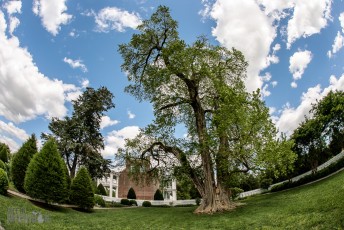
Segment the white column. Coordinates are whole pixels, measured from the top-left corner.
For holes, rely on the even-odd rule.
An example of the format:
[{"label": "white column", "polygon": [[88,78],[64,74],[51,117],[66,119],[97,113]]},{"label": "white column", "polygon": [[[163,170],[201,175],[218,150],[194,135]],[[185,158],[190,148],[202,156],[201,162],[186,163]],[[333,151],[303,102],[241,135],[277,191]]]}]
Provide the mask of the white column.
[{"label": "white column", "polygon": [[110,172],[110,186],[109,193],[109,197],[112,198],[113,184],[113,174],[114,173]]},{"label": "white column", "polygon": [[174,178],[172,181],[172,197],[174,198],[172,198],[174,201],[177,200],[177,192],[176,185],[176,181]]},{"label": "white column", "polygon": [[116,178],[116,185],[117,183],[116,188],[116,198],[118,198],[119,182],[119,176],[117,173]]}]

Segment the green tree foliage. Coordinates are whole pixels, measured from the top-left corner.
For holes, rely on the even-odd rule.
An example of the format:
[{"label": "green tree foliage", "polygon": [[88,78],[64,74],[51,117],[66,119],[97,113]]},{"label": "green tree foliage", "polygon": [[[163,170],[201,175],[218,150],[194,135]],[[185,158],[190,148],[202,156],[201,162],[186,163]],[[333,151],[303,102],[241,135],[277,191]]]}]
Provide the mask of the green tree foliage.
[{"label": "green tree foliage", "polygon": [[89,174],[86,168],[85,167],[81,167],[77,173],[75,178],[72,181],[71,189],[70,194],[70,200],[73,204],[77,205],[81,208],[87,210],[92,209],[95,204],[94,193],[92,187],[92,182]]},{"label": "green tree foliage", "polygon": [[28,195],[34,198],[41,199],[48,203],[55,202],[60,203],[64,201],[68,198],[68,187],[65,168],[63,160],[58,152],[57,145],[53,139],[49,139],[42,148],[40,152],[36,153],[30,162],[29,166],[28,166],[25,178],[24,187]]},{"label": "green tree foliage", "polygon": [[100,183],[97,188],[98,190],[98,194],[105,196],[107,196],[107,193],[103,185]]},{"label": "green tree foliage", "polygon": [[11,156],[10,149],[8,145],[4,143],[0,143],[0,160],[1,160],[5,163],[9,162]]},{"label": "green tree foliage", "polygon": [[[71,117],[66,117],[63,119],[53,118],[49,126],[53,137],[57,140],[60,152],[68,167],[72,179],[75,175],[76,169],[81,166],[85,166],[88,170],[92,178],[100,178],[104,176],[104,174],[109,172],[110,161],[103,158],[100,152],[104,147],[104,139],[100,131],[100,127],[101,119],[104,115],[104,113],[114,107],[112,100],[114,95],[105,87],[102,87],[96,90],[92,88],[87,88],[79,98],[73,101],[73,113]],[[43,138],[47,138],[51,135],[42,134]]]},{"label": "green tree foliage", "polygon": [[[196,209],[195,213],[211,213],[228,210],[232,207],[226,191],[228,182],[233,174],[266,169],[272,169],[276,174],[285,173],[295,159],[295,155],[290,149],[293,144],[284,137],[278,139],[276,129],[270,118],[268,109],[262,101],[259,90],[252,93],[247,93],[244,85],[247,63],[240,51],[212,45],[206,38],[200,37],[193,44],[189,45],[179,38],[176,21],[172,19],[168,7],[160,6],[150,19],[144,21],[138,27],[139,34],[134,34],[129,43],[120,45],[119,50],[124,60],[122,67],[131,83],[125,90],[140,100],[147,100],[152,103],[155,117],[153,124],[147,126],[135,139],[127,141],[125,149],[120,151],[128,162],[138,167],[150,163],[150,167],[143,167],[137,171],[137,176],[144,181],[162,178],[165,174],[172,174],[175,166],[182,167],[183,173],[191,179],[203,199],[202,204]],[[177,138],[174,131],[177,126],[187,127],[188,138]]]},{"label": "green tree foliage", "polygon": [[7,193],[7,191],[9,184],[8,178],[6,173],[4,169],[0,168],[0,194],[2,195],[6,195]]},{"label": "green tree foliage", "polygon": [[291,137],[295,143],[293,150],[299,155],[298,159],[295,163],[295,171],[294,175],[310,170],[316,171],[317,166],[326,161],[331,157],[339,153],[344,147],[344,91],[330,91],[323,99],[314,104],[310,112],[313,117],[306,117],[305,121],[301,123],[297,129],[293,133]]},{"label": "green tree foliage", "polygon": [[136,194],[133,188],[130,188],[128,191],[127,198],[130,199],[136,199]]},{"label": "green tree foliage", "polygon": [[36,138],[34,134],[32,134],[30,138],[24,143],[18,151],[18,152],[14,154],[12,159],[11,162],[11,174],[12,180],[14,184],[18,191],[23,192],[25,193],[24,184],[25,177],[27,168],[32,158],[37,152],[37,142]]},{"label": "green tree foliage", "polygon": [[1,159],[0,161],[0,168],[1,168],[6,171],[7,169],[6,165],[5,164]]},{"label": "green tree foliage", "polygon": [[154,195],[154,200],[164,200],[164,198],[162,192],[161,193],[160,189],[157,189]]}]

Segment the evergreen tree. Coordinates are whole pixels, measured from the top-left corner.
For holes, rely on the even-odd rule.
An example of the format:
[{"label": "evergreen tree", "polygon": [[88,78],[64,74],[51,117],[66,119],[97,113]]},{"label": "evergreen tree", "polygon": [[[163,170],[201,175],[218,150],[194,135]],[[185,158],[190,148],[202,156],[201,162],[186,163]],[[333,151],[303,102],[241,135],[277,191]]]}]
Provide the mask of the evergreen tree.
[{"label": "evergreen tree", "polygon": [[7,163],[9,161],[10,155],[10,150],[7,144],[1,143],[0,144],[0,160],[1,160],[5,163]]},{"label": "evergreen tree", "polygon": [[9,184],[7,175],[4,169],[0,168],[0,193],[1,195],[5,195],[7,194],[8,184]]},{"label": "evergreen tree", "polygon": [[76,176],[73,180],[71,186],[70,199],[71,203],[77,205],[81,208],[87,210],[92,208],[95,204],[94,193],[92,187],[92,182],[89,174],[86,168],[85,167],[81,167],[79,171],[77,172]]},{"label": "evergreen tree", "polygon": [[162,192],[161,193],[160,189],[157,189],[154,195],[154,200],[164,200],[164,198]]},{"label": "evergreen tree", "polygon": [[4,162],[1,160],[0,161],[0,168],[3,168],[1,169],[6,170],[6,166]]},{"label": "evergreen tree", "polygon": [[103,185],[100,183],[97,188],[98,190],[98,194],[105,196],[107,196],[107,193]]},{"label": "evergreen tree", "polygon": [[130,188],[128,192],[127,197],[129,199],[136,199],[136,194],[133,188]]},{"label": "evergreen tree", "polygon": [[24,185],[24,181],[27,168],[34,154],[37,153],[37,149],[36,138],[34,134],[32,134],[32,136],[27,140],[13,157],[12,161],[11,172],[11,176],[14,184],[18,191],[26,193],[25,192]]},{"label": "evergreen tree", "polygon": [[48,203],[55,202],[60,203],[64,201],[68,198],[68,188],[65,168],[64,163],[58,151],[56,143],[53,139],[49,139],[44,145],[41,151],[35,154],[30,163],[27,170],[25,178],[24,187],[28,195],[34,198],[41,199]]}]

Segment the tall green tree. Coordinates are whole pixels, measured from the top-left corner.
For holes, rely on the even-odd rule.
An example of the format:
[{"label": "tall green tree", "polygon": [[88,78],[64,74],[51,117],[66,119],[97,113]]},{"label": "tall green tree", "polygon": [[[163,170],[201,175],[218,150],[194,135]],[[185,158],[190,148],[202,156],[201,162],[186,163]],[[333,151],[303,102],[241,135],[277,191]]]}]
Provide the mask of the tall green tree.
[{"label": "tall green tree", "polygon": [[37,199],[41,199],[49,203],[55,202],[60,203],[65,201],[68,197],[68,184],[67,177],[65,169],[65,164],[63,160],[58,151],[57,146],[54,139],[51,138],[45,143],[40,152],[36,153],[31,160],[26,173],[24,184],[24,188],[28,195],[32,197]]},{"label": "tall green tree", "polygon": [[24,143],[18,151],[18,152],[14,154],[11,163],[11,176],[14,184],[18,191],[23,192],[25,193],[24,184],[25,177],[27,168],[32,158],[37,152],[37,142],[36,138],[34,134],[32,134],[30,138]]},{"label": "tall green tree", "polygon": [[[269,117],[268,109],[261,100],[260,92],[246,93],[243,80],[245,77],[247,64],[242,53],[234,49],[228,50],[222,47],[211,45],[206,38],[200,37],[193,44],[189,45],[179,38],[176,21],[172,19],[168,7],[160,6],[150,19],[145,21],[137,28],[141,33],[133,35],[130,42],[119,46],[119,50],[124,60],[122,67],[123,71],[127,72],[128,80],[132,83],[124,89],[139,100],[149,100],[153,106],[155,118],[154,122],[143,130],[135,139],[127,141],[125,148],[121,152],[134,169],[134,177],[142,178],[146,182],[151,179],[158,179],[167,174],[173,174],[173,169],[177,166],[182,168],[184,173],[191,179],[203,199],[202,204],[196,209],[195,213],[211,213],[228,210],[235,206],[229,201],[226,184],[233,174],[255,170],[278,169],[282,172],[286,171],[285,163],[294,161],[295,156],[290,149],[293,143],[276,137],[277,132]],[[176,127],[187,127],[188,138],[177,138],[175,134]],[[141,167],[148,163],[151,167]]]},{"label": "tall green tree", "polygon": [[0,160],[1,160],[5,163],[9,162],[10,158],[11,154],[10,156],[10,149],[8,145],[4,143],[0,143]]},{"label": "tall green tree", "polygon": [[[102,87],[96,90],[92,88],[87,88],[80,97],[72,102],[74,111],[71,117],[66,117],[63,119],[53,118],[49,126],[53,137],[57,140],[60,151],[68,167],[70,173],[70,177],[74,179],[76,169],[81,166],[85,166],[88,170],[92,178],[99,178],[110,171],[109,170],[110,161],[103,158],[100,152],[104,147],[104,139],[100,131],[100,127],[101,119],[104,115],[104,113],[114,107],[112,100],[114,96],[106,87]],[[43,134],[43,137],[48,138],[50,135]]]}]

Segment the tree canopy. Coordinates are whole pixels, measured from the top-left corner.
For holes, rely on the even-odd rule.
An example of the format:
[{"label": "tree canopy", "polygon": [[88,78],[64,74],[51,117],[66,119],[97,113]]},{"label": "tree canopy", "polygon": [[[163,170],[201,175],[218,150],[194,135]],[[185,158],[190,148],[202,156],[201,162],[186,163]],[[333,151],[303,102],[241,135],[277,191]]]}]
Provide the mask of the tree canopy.
[{"label": "tree canopy", "polygon": [[0,160],[1,160],[5,163],[7,163],[10,159],[11,155],[10,154],[10,149],[8,145],[4,143],[1,143],[0,141]]},{"label": "tree canopy", "polygon": [[[125,90],[140,100],[147,100],[152,103],[155,117],[153,123],[144,128],[136,138],[127,141],[124,149],[120,151],[133,168],[134,176],[145,180],[161,178],[166,175],[173,175],[174,169],[177,165],[182,172],[190,178],[203,198],[203,202],[195,212],[200,213],[210,213],[227,210],[233,207],[228,198],[226,185],[231,176],[237,173],[250,171],[270,169],[277,173],[284,173],[295,159],[295,155],[290,149],[293,144],[291,141],[286,141],[285,137],[277,138],[277,131],[269,116],[268,109],[262,101],[259,90],[252,93],[245,92],[244,80],[247,64],[241,52],[235,49],[229,50],[223,47],[211,45],[205,37],[199,37],[193,44],[189,45],[179,38],[177,22],[171,18],[168,7],[160,6],[150,19],[144,21],[138,27],[139,33],[133,35],[130,42],[119,46],[119,50],[124,60],[122,67],[131,83]],[[176,128],[185,127],[187,137],[177,137]]]},{"label": "tree canopy", "polygon": [[53,118],[49,125],[52,135],[42,134],[46,138],[52,136],[57,140],[60,152],[68,167],[70,173],[70,177],[74,179],[76,169],[81,166],[85,166],[90,174],[92,178],[99,178],[110,171],[110,161],[103,158],[100,152],[104,147],[104,139],[100,131],[100,127],[101,119],[104,115],[104,113],[114,107],[112,100],[114,96],[106,87],[102,87],[96,90],[92,88],[87,88],[82,95],[72,102],[74,111],[71,117],[66,117],[63,119]]}]

